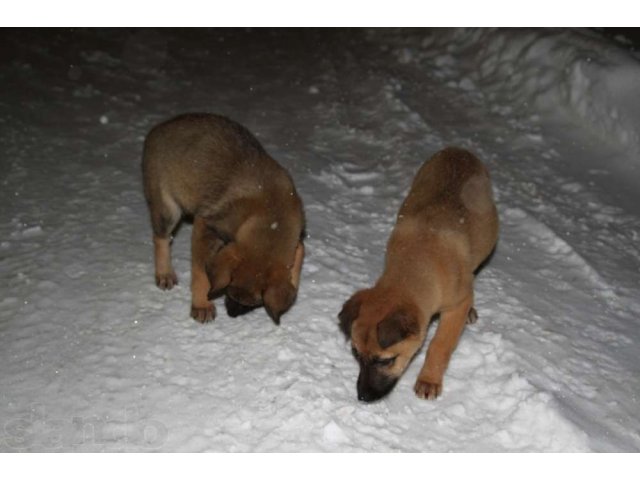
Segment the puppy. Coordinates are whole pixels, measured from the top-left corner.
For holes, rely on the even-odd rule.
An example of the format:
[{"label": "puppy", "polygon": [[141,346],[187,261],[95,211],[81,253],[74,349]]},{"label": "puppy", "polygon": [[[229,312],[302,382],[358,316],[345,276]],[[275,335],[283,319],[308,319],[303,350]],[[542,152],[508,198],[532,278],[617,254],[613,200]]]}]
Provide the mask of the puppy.
[{"label": "puppy", "polygon": [[434,399],[442,392],[443,376],[466,322],[473,322],[477,317],[473,304],[473,286],[474,272],[495,248],[498,232],[498,219],[488,172],[482,163],[470,152],[457,148],[447,148],[437,153],[420,168],[397,217],[397,221],[387,246],[384,270],[374,287],[356,292],[344,305],[339,315],[341,328],[351,339],[353,352],[360,366],[357,388],[359,400],[367,402],[377,400],[389,393],[425,340],[429,322],[435,314],[440,314],[439,325],[427,352],[426,359],[414,388],[418,398]]},{"label": "puppy", "polygon": [[170,250],[171,235],[183,216],[191,216],[193,220],[191,272],[191,316],[202,324],[215,318],[215,307],[209,300],[225,292],[229,313],[234,316],[263,305],[276,325],[295,300],[304,253],[302,240],[304,225],[302,202],[287,171],[268,155],[256,138],[244,127],[226,117],[210,114],[193,113],[182,115],[154,127],[145,139],[142,163],[144,191],[150,214],[153,233],[156,284],[163,290],[170,289],[178,282],[172,265]]}]

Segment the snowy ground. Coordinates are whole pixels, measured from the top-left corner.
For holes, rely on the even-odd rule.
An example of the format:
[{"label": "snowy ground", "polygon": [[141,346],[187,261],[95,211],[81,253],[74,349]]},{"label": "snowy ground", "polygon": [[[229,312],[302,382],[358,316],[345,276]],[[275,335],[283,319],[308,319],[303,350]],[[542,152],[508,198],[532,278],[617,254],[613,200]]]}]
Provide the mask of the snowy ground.
[{"label": "snowy ground", "polygon": [[[0,451],[640,451],[640,295],[640,63],[634,54],[583,31],[193,31],[5,31],[0,31],[4,52],[0,83]],[[153,284],[151,233],[139,178],[142,137],[155,122],[185,111],[210,111],[229,115],[253,130],[270,153],[291,171],[305,204],[308,226],[307,254],[298,301],[277,328],[262,310],[231,320],[220,307],[215,323],[201,326],[189,318],[189,224],[180,229],[172,248],[181,285],[167,294]],[[417,359],[389,397],[374,405],[356,402],[357,366],[337,326],[336,315],[346,297],[377,279],[396,211],[420,163],[444,145],[462,145],[475,151],[491,168],[501,219],[501,236],[497,252],[475,282],[479,322],[466,329],[445,378],[444,395],[433,403],[417,399],[411,390],[423,358]]]}]

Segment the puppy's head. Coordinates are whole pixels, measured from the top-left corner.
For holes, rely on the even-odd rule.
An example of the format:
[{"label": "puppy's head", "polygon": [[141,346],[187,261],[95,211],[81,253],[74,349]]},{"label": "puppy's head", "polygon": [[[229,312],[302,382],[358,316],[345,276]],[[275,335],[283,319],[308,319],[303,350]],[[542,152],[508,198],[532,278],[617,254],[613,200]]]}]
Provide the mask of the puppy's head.
[{"label": "puppy's head", "polygon": [[250,249],[244,248],[239,243],[231,243],[222,248],[207,265],[207,271],[211,287],[208,298],[215,298],[224,292],[235,303],[245,307],[256,307],[264,305],[267,312],[276,324],[280,323],[280,318],[292,305],[296,298],[299,276],[304,249],[301,243],[296,250],[293,262],[286,263],[275,261],[263,255],[258,255]]},{"label": "puppy's head", "polygon": [[367,402],[378,400],[388,394],[393,388],[424,340],[425,333],[421,327],[420,315],[416,307],[408,303],[394,303],[393,298],[368,290],[355,293],[344,305],[339,315],[341,329],[351,340],[353,354],[361,367],[357,382],[358,399]]}]

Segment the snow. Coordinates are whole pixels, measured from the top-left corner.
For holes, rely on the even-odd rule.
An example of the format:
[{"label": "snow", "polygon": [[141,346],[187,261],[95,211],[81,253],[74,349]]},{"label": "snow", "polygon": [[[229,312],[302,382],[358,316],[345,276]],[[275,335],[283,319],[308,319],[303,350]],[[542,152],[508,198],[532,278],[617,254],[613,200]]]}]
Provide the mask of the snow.
[{"label": "snow", "polygon": [[[640,261],[639,58],[586,30],[481,30],[235,31],[106,30],[16,31],[3,36],[7,55],[0,73],[0,206],[0,451],[636,451],[640,450],[639,299]],[[184,224],[174,239],[173,252],[180,285],[168,293],[156,289],[153,278],[151,231],[141,186],[140,155],[144,135],[154,123],[187,110],[223,113],[245,124],[292,175],[305,204],[307,223],[306,256],[297,303],[276,328],[262,309],[232,320],[219,302],[216,322],[201,326],[189,318],[190,225]],[[411,391],[424,355],[424,348],[390,395],[377,404],[360,404],[354,395],[357,366],[337,325],[336,313],[351,293],[374,282],[381,269],[385,245],[400,204],[417,169],[427,157],[447,144],[468,147],[487,163],[492,175],[502,223],[498,249],[475,281],[479,321],[465,330],[445,378],[443,395],[434,402],[418,400]]]}]

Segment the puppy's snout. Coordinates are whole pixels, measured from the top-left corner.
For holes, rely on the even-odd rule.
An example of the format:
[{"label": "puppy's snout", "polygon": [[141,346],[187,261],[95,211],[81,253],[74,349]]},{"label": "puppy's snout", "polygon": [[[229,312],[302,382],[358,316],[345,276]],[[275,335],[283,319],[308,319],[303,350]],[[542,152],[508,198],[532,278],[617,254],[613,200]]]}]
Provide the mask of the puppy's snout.
[{"label": "puppy's snout", "polygon": [[230,297],[236,302],[242,305],[252,307],[261,305],[262,301],[259,295],[255,295],[251,292],[241,288],[232,286],[229,286],[227,289],[226,294]]},{"label": "puppy's snout", "polygon": [[376,397],[375,395],[371,395],[369,392],[362,391],[358,391],[358,400],[366,403],[370,403],[382,397]]},{"label": "puppy's snout", "polygon": [[380,399],[387,395],[394,387],[398,379],[379,373],[375,367],[365,366],[361,368],[357,383],[357,395],[359,401],[367,402],[372,402]]}]

